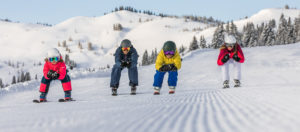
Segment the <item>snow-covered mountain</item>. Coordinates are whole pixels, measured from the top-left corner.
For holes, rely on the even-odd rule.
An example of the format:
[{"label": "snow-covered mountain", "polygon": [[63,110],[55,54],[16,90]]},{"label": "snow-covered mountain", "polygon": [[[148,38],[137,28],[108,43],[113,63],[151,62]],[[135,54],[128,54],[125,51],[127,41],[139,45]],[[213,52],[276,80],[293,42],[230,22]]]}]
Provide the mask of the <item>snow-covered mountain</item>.
[{"label": "snow-covered mountain", "polygon": [[[114,63],[113,54],[120,41],[126,38],[130,39],[140,55],[140,61],[145,50],[151,51],[156,48],[160,50],[164,42],[168,40],[172,40],[176,42],[178,47],[182,45],[188,47],[194,35],[199,39],[200,35],[204,35],[209,45],[211,41],[215,27],[210,27],[209,25],[180,18],[172,18],[149,15],[138,13],[134,13],[127,11],[120,11],[97,17],[74,17],[60,23],[51,27],[34,24],[15,23],[0,21],[0,71],[1,73],[0,78],[6,83],[10,83],[13,75],[19,75],[21,70],[31,72],[31,74],[41,76],[41,74],[34,69],[41,69],[41,66],[33,66],[44,61],[46,50],[53,47],[57,47],[63,55],[68,54],[73,61],[74,59],[80,68],[93,68],[106,67],[109,63],[110,67]],[[256,25],[274,18],[278,23],[281,13],[288,17],[294,18],[300,14],[300,10],[296,9],[265,9],[247,19],[234,21],[240,31],[247,22],[254,22]],[[121,31],[113,31],[113,25],[119,23],[125,28]],[[62,44],[64,40],[72,53],[68,53],[64,47],[58,47],[58,43]],[[7,62],[23,65],[18,68],[8,67]],[[87,48],[90,41],[94,50],[90,51]],[[82,45],[83,49],[78,48],[79,41]],[[194,31],[192,29],[203,29]]]}]

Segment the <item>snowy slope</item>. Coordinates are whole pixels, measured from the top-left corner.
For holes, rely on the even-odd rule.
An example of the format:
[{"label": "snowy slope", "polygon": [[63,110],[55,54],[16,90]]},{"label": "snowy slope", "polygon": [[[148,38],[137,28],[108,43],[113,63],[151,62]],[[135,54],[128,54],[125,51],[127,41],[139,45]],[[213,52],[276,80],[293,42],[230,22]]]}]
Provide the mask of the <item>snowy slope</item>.
[{"label": "snowy slope", "polygon": [[239,88],[221,89],[221,81],[220,70],[216,63],[219,50],[199,50],[191,53],[184,58],[182,68],[179,72],[179,80],[177,90],[175,95],[168,95],[167,92],[166,78],[162,90],[162,94],[158,96],[152,95],[153,74],[155,73],[153,65],[139,68],[139,76],[140,84],[138,88],[138,94],[134,96],[129,95],[130,90],[128,84],[127,70],[123,70],[119,91],[120,95],[115,97],[111,97],[109,87],[110,75],[110,71],[100,71],[92,73],[84,73],[75,71],[71,71],[73,90],[73,97],[78,101],[58,104],[57,99],[63,96],[62,88],[59,82],[53,82],[50,88],[48,99],[50,102],[42,104],[35,104],[30,101],[39,96],[38,90],[39,84],[38,80],[27,83],[14,85],[5,90],[1,90],[0,103],[0,131],[10,132],[21,131],[28,131],[32,132],[45,131],[54,131],[58,132],[69,131],[79,132],[88,131],[150,131],[197,132],[201,131],[224,132],[264,132],[268,131],[277,132],[298,132],[300,129],[299,125],[300,121],[300,102],[298,98],[300,91],[299,73],[300,71],[300,63],[299,59],[300,55],[300,43],[289,45],[283,46],[248,48],[244,49],[246,60],[242,67],[242,83],[243,87]]}]

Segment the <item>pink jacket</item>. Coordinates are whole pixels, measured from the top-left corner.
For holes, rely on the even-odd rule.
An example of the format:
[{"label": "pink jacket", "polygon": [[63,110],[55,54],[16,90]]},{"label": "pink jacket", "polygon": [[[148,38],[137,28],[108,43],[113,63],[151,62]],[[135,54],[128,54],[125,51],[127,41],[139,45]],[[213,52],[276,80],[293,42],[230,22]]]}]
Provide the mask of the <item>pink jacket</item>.
[{"label": "pink jacket", "polygon": [[235,45],[231,51],[230,52],[224,44],[220,49],[220,53],[218,57],[217,64],[220,66],[224,64],[221,60],[223,59],[226,54],[229,54],[229,57],[232,58],[233,58],[233,55],[236,54],[237,54],[240,59],[240,61],[238,62],[243,63],[245,59],[243,53],[243,52],[239,44],[235,44]]},{"label": "pink jacket", "polygon": [[60,75],[58,79],[61,80],[63,80],[65,78],[66,74],[66,66],[64,62],[59,62],[56,64],[55,65],[48,61],[46,61],[44,65],[43,74],[44,72],[44,76],[46,79],[50,79],[47,77],[47,73],[51,70],[55,71],[56,72]]}]

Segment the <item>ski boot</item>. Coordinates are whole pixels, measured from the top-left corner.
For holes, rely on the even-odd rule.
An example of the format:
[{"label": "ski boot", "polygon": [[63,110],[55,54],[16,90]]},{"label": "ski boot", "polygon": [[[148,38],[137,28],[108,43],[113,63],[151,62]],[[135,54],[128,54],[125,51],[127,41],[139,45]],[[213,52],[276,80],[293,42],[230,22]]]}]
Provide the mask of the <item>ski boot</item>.
[{"label": "ski boot", "polygon": [[227,81],[226,79],[223,83],[223,89],[230,88],[229,83],[228,79]]},{"label": "ski boot", "polygon": [[118,95],[117,92],[117,88],[112,87],[112,96],[117,96]]},{"label": "ski boot", "polygon": [[40,97],[40,101],[38,102],[47,102],[46,95],[48,94],[44,92],[41,92]]},{"label": "ski boot", "polygon": [[131,89],[131,95],[136,95],[136,86],[132,86]]},{"label": "ski boot", "polygon": [[71,91],[65,91],[65,97],[64,100],[63,98],[64,102],[70,101],[74,101],[73,100],[71,97]]},{"label": "ski boot", "polygon": [[154,95],[160,95],[160,88],[158,87],[154,87]]},{"label": "ski boot", "polygon": [[175,92],[175,86],[169,86],[169,94],[174,94]]},{"label": "ski boot", "polygon": [[234,87],[240,87],[240,81],[238,79],[234,79],[235,84]]}]

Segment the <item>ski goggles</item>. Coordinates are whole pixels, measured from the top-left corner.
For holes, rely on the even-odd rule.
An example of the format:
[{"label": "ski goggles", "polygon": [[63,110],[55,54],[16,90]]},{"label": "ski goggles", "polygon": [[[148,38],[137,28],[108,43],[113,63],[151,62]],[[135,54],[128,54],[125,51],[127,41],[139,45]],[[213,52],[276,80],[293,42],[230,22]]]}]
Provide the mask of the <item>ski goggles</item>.
[{"label": "ski goggles", "polygon": [[47,59],[51,62],[55,61],[58,62],[59,61],[59,57],[51,57]]},{"label": "ski goggles", "polygon": [[130,47],[124,47],[123,46],[122,51],[129,51],[130,49]]},{"label": "ski goggles", "polygon": [[174,55],[176,53],[173,51],[165,51],[164,54],[167,55]]}]

